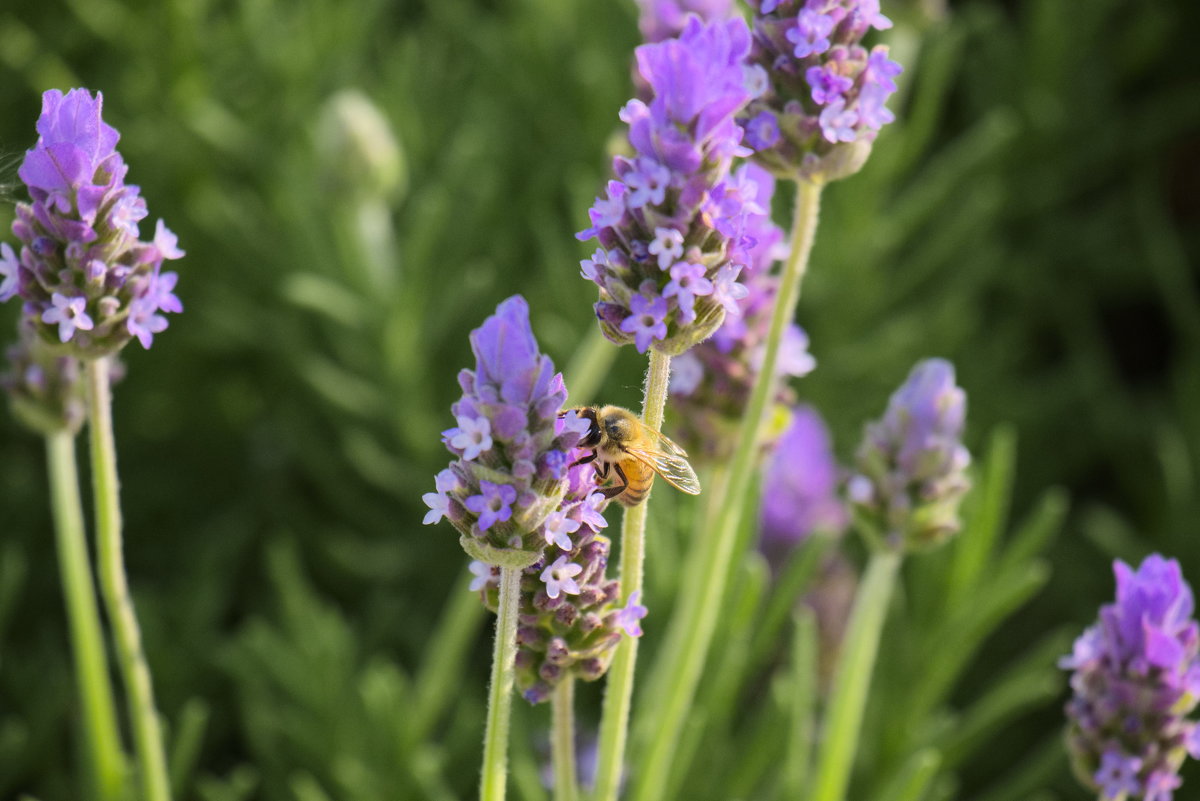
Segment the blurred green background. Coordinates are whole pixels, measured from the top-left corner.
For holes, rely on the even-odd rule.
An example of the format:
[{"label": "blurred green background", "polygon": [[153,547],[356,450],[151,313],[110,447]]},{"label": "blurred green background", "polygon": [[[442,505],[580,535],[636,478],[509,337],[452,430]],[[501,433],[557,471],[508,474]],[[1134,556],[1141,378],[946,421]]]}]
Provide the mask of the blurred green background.
[{"label": "blurred green background", "polygon": [[[471,798],[477,766],[490,638],[462,582],[466,560],[448,526],[422,528],[422,496],[447,457],[439,442],[469,349],[466,336],[504,296],[525,294],[540,342],[562,368],[593,333],[590,291],[576,264],[590,249],[573,239],[602,180],[638,37],[633,3],[556,0],[53,0],[7,0],[0,10],[0,139],[8,182],[34,134],[43,89],[83,86],[102,91],[133,181],[187,249],[178,290],[186,309],[148,352],[130,346],[114,409],[126,520],[126,558],[161,708],[169,721],[182,797],[209,800]],[[826,415],[843,458],[918,357],[950,357],[970,398],[968,445],[980,453],[996,425],[1011,423],[1019,441],[1012,514],[1023,516],[1047,487],[1063,487],[1072,501],[1042,591],[997,631],[946,697],[948,706],[965,704],[994,678],[993,663],[1015,657],[1044,632],[1081,629],[1113,590],[1109,561],[1162,550],[1200,582],[1200,225],[1200,70],[1192,53],[1200,6],[1190,0],[973,2],[884,8],[900,24],[887,37],[909,80],[864,172],[828,189],[800,315],[820,367],[796,388]],[[73,695],[39,440],[0,415],[0,797],[74,798]],[[981,798],[1033,743],[1052,742],[1064,696],[1060,686],[1002,727],[987,747],[958,767],[962,798]],[[399,147],[368,155],[339,139],[338,112],[360,108],[345,92],[374,103]],[[518,705],[516,797],[536,797],[535,759],[547,712]],[[636,406],[643,360],[625,348],[596,400]],[[467,636],[440,653],[454,660],[453,685],[433,681],[428,652],[448,607]],[[1075,798],[1062,758],[1048,758],[1042,778],[1065,798]],[[0,330],[15,330],[16,303],[0,310]]]}]

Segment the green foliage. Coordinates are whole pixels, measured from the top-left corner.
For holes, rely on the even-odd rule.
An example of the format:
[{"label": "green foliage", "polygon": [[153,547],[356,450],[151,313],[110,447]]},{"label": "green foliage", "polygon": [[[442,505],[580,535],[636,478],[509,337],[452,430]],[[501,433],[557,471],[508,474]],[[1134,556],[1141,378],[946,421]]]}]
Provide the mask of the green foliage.
[{"label": "green foliage", "polygon": [[[31,143],[41,90],[82,85],[102,90],[134,183],[181,238],[180,295],[187,309],[148,353],[131,347],[115,407],[130,576],[169,738],[173,777],[186,800],[471,798],[478,764],[488,640],[482,610],[461,584],[465,560],[449,527],[421,528],[421,496],[447,458],[438,441],[469,354],[466,335],[503,297],[522,291],[531,302],[535,332],[561,367],[592,334],[591,296],[576,275],[587,205],[605,177],[607,143],[629,89],[628,61],[637,36],[632,5],[531,0],[310,0],[67,0],[60,4],[9,0],[0,11],[0,154],[16,159]],[[985,454],[966,533],[949,548],[910,560],[887,625],[854,777],[855,798],[1000,801],[1072,792],[1059,744],[1061,678],[1052,663],[1112,589],[1107,560],[1159,549],[1180,559],[1193,582],[1200,580],[1195,521],[1200,517],[1200,294],[1195,162],[1200,112],[1185,38],[1198,28],[1194,2],[973,1],[935,20],[899,8],[891,42],[911,81],[864,172],[829,188],[800,312],[821,368],[796,387],[828,417],[843,457],[916,358],[937,354],[953,360],[970,398],[971,451]],[[814,738],[811,626],[792,604],[814,567],[815,550],[774,577],[753,551],[735,562],[717,647],[673,777],[679,797],[782,798],[807,778],[801,762],[778,763]],[[39,442],[0,415],[0,797],[75,798],[72,690]],[[317,124],[331,97],[352,88],[377,104],[401,145],[407,178],[386,186],[347,186]],[[664,499],[651,514],[646,661],[651,666],[697,510]],[[518,701],[511,784],[516,798],[540,798],[538,750],[549,718]],[[594,400],[633,405],[642,361],[624,352]],[[595,722],[595,689],[581,697],[581,722]]]}]

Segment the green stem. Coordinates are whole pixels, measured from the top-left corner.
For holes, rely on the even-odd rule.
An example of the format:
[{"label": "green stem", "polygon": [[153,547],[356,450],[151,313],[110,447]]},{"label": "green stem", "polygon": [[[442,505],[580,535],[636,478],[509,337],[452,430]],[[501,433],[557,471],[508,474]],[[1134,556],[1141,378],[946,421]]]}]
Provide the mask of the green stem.
[{"label": "green stem", "polygon": [[143,801],[170,801],[170,791],[163,743],[158,715],[155,707],[150,673],[143,650],[140,630],[129,593],[123,560],[122,523],[111,414],[111,396],[108,358],[87,361],[90,448],[96,520],[97,549],[100,583],[108,617],[113,631],[119,668],[125,685]]},{"label": "green stem", "polygon": [[59,565],[71,638],[77,689],[82,706],[82,722],[84,746],[93,790],[101,801],[114,801],[121,797],[126,767],[115,710],[112,688],[85,534],[82,507],[79,490],[74,435],[65,431],[59,431],[45,436],[53,516],[55,523]]},{"label": "green stem", "polygon": [[770,403],[777,393],[777,363],[784,332],[794,315],[814,238],[818,216],[821,185],[801,180],[797,185],[791,250],[784,266],[761,365],[737,434],[736,449],[728,467],[728,480],[718,514],[703,530],[695,547],[700,549],[702,571],[690,578],[692,603],[679,603],[666,638],[679,644],[678,648],[664,648],[651,694],[661,699],[656,707],[658,713],[649,721],[650,739],[632,797],[640,801],[653,801],[664,798],[676,744],[680,741],[685,717],[691,708],[717,623],[739,525],[757,465]]},{"label": "green stem", "polygon": [[[618,795],[626,745],[634,676],[639,638],[623,636],[608,672],[602,711],[595,797],[601,801],[615,801]],[[630,596],[642,589],[644,561],[644,538],[648,497],[642,503],[625,509],[621,543],[620,576],[622,601],[627,603]],[[670,374],[670,356],[651,349],[644,391],[642,422],[655,431],[661,430]]]},{"label": "green stem", "polygon": [[555,801],[576,801],[578,795],[577,786],[573,705],[574,701],[574,675],[568,672],[560,681],[555,690],[552,699],[553,732],[552,749],[552,757],[555,786]]},{"label": "green stem", "polygon": [[902,556],[898,550],[881,549],[873,552],[865,576],[860,584],[839,658],[825,720],[825,729],[817,764],[812,801],[843,801],[853,764],[866,701],[881,634]]},{"label": "green stem", "polygon": [[496,628],[484,748],[480,795],[481,801],[501,801],[505,798],[507,782],[507,761],[514,678],[514,664],[517,647],[516,640],[521,568],[501,566]]}]

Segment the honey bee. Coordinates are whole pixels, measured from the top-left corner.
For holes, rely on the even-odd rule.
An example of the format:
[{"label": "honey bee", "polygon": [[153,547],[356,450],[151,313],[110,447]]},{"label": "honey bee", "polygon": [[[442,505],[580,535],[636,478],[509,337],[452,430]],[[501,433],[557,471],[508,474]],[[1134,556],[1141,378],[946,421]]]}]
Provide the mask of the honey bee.
[{"label": "honey bee", "polygon": [[635,414],[625,408],[610,405],[601,407],[577,407],[563,411],[563,415],[571,411],[590,422],[590,430],[579,442],[578,447],[592,450],[589,455],[577,460],[574,464],[596,462],[597,483],[613,482],[611,486],[601,487],[600,492],[626,506],[633,506],[642,502],[649,492],[656,473],[679,490],[692,495],[699,494],[701,490],[698,478],[686,458],[686,452],[665,436],[642,423]]}]

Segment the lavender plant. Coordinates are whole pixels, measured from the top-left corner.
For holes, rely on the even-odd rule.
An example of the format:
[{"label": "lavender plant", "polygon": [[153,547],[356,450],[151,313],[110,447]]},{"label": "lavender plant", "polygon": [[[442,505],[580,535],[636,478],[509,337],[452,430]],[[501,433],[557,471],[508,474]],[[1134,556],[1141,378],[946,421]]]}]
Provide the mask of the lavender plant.
[{"label": "lavender plant", "polygon": [[[636,156],[614,158],[614,179],[588,213],[593,226],[579,233],[579,239],[598,238],[601,248],[582,264],[582,275],[598,285],[600,296],[595,308],[604,335],[617,344],[634,343],[640,353],[651,352],[641,420],[656,432],[661,426],[671,359],[712,334],[728,313],[737,313],[736,300],[748,291],[737,281],[753,242],[743,235],[747,216],[763,211],[752,203],[757,188],[741,174],[730,174],[733,157],[744,153],[735,115],[753,96],[744,62],[750,46],[748,29],[741,19],[703,23],[693,16],[676,39],[643,45],[636,50],[638,70],[654,94],[649,104],[634,98],[621,111]],[[628,640],[619,648],[608,686],[602,723],[597,790],[601,798],[615,797],[624,753],[637,640]],[[622,535],[621,578],[625,601],[641,591],[646,503],[628,509]]]},{"label": "lavender plant", "polygon": [[[445,446],[457,459],[436,477],[436,492],[423,496],[431,511],[423,521],[429,525],[445,517],[460,531],[460,544],[476,561],[476,590],[493,585],[492,568],[498,573],[494,587],[484,595],[498,612],[480,798],[503,799],[506,791],[508,732],[518,644],[526,645],[522,676],[529,700],[544,700],[549,689],[579,659],[581,672],[602,674],[601,663],[591,663],[603,650],[604,641],[586,644],[593,653],[572,654],[562,633],[577,621],[570,616],[608,600],[611,588],[603,585],[604,545],[593,540],[579,547],[569,535],[587,524],[586,534],[600,527],[599,512],[587,496],[585,478],[575,472],[575,496],[569,499],[568,456],[588,425],[574,415],[558,416],[567,395],[561,374],[554,374],[551,360],[540,352],[529,322],[528,304],[519,295],[508,299],[470,336],[477,366],[458,375],[464,396],[451,407],[458,426],[442,433]],[[528,588],[523,638],[518,639],[522,613],[522,571],[534,567],[530,580],[544,583],[543,589]],[[563,594],[580,596],[581,606],[564,603]],[[559,550],[552,561],[542,555],[550,545]],[[598,625],[583,633],[579,637],[594,633]],[[568,561],[571,554],[585,564]],[[603,631],[596,640],[607,640]]]},{"label": "lavender plant", "polygon": [[37,125],[38,141],[26,154],[18,172],[33,202],[17,204],[13,233],[22,242],[19,257],[7,245],[0,253],[0,276],[4,276],[2,300],[21,297],[23,320],[43,341],[58,345],[60,353],[82,359],[87,378],[88,412],[101,584],[127,695],[142,795],[145,801],[162,801],[171,797],[162,738],[140,631],[130,598],[123,564],[121,518],[111,417],[111,358],[134,337],[147,349],[168,324],[161,312],[182,312],[182,304],[174,293],[177,274],[162,271],[163,261],[183,257],[175,236],[159,219],[152,241],[140,240],[139,223],[148,213],[138,187],[124,183],[127,167],[116,149],[119,133],[102,119],[102,95],[75,88],[64,95],[60,90],[46,91]]},{"label": "lavender plant", "polygon": [[1115,560],[1116,601],[1101,608],[1098,622],[1076,639],[1072,653],[1059,661],[1060,667],[1072,671],[1070,683],[1073,694],[1065,708],[1068,719],[1067,742],[1077,777],[1103,801],[1170,801],[1181,784],[1179,770],[1188,755],[1200,759],[1200,726],[1193,715],[1200,693],[1200,627],[1194,619],[1194,597],[1177,561],[1152,553],[1135,570],[1121,560]]},{"label": "lavender plant", "polygon": [[[845,116],[843,130],[829,132],[828,144],[838,143],[836,148],[822,144],[816,131],[805,132],[803,140],[779,154],[768,151],[783,140],[762,130],[764,120],[778,125],[777,111],[762,115],[768,104],[785,105],[797,68],[796,60],[824,53],[833,43],[818,40],[784,58],[767,56],[774,35],[805,38],[804,32],[818,20],[818,28],[848,20],[847,33],[857,42],[869,27],[856,24],[857,19],[880,22],[878,3],[816,4],[811,9],[770,1],[756,6],[753,40],[756,63],[745,68],[752,85],[751,100],[737,117],[745,132],[742,142],[776,175],[794,180],[797,185],[789,255],[784,264],[763,350],[763,357],[734,441],[738,444],[728,465],[728,478],[720,492],[728,499],[709,520],[692,555],[698,589],[681,604],[683,612],[672,620],[672,631],[668,633],[671,657],[657,665],[651,680],[652,696],[659,700],[646,715],[649,743],[645,770],[637,779],[634,797],[643,801],[661,796],[668,781],[667,773],[710,644],[727,573],[724,569],[732,555],[751,480],[756,471],[760,443],[764,441],[769,424],[767,412],[778,386],[779,360],[787,327],[792,322],[815,233],[822,184],[854,173],[863,165],[875,133],[871,126],[850,130],[858,120]],[[890,61],[877,67],[893,77],[899,69]]]}]

